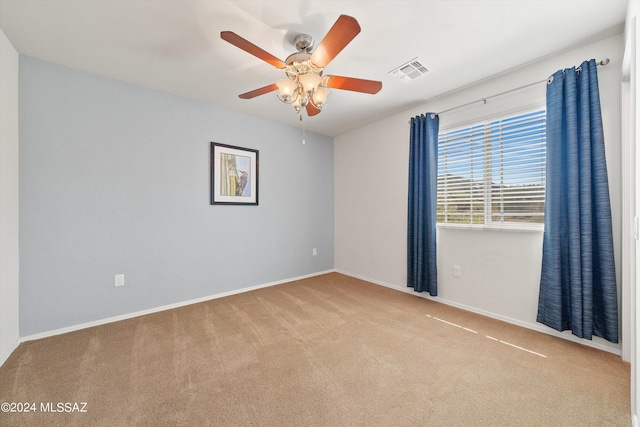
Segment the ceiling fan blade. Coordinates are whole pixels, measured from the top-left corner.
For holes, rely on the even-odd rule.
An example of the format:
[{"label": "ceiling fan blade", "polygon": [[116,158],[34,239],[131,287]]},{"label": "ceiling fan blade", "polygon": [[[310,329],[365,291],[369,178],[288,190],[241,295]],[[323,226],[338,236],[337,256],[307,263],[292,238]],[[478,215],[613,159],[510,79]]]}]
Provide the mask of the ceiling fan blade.
[{"label": "ceiling fan blade", "polygon": [[262,60],[272,65],[277,68],[282,69],[286,67],[286,63],[257,46],[231,31],[222,31],[220,35],[222,39],[249,53]]},{"label": "ceiling fan blade", "polygon": [[353,91],[358,92],[372,94],[378,93],[382,87],[382,82],[378,81],[369,80],[338,76],[329,75],[324,77],[324,84],[329,88]]},{"label": "ceiling fan blade", "polygon": [[271,92],[277,90],[278,88],[276,84],[272,84],[240,95],[239,96],[240,98],[245,99],[249,99]]},{"label": "ceiling fan blade", "polygon": [[309,102],[306,106],[307,115],[310,117],[318,114],[322,111],[318,109]]},{"label": "ceiling fan blade", "polygon": [[311,57],[312,63],[321,68],[326,67],[349,42],[359,33],[361,29],[355,18],[345,15],[341,15],[334,24],[315,50]]}]

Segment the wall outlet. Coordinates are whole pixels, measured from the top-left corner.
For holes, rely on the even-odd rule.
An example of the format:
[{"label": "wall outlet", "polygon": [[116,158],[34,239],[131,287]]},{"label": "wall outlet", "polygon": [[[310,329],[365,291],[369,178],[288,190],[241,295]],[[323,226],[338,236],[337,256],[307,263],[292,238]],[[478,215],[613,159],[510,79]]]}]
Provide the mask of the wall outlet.
[{"label": "wall outlet", "polygon": [[313,256],[317,256],[317,248],[313,248],[312,253]]},{"label": "wall outlet", "polygon": [[457,266],[453,266],[452,272],[453,276],[453,277],[460,278],[462,274],[462,272],[461,267]]},{"label": "wall outlet", "polygon": [[114,283],[115,287],[119,287],[124,286],[125,282],[124,281],[124,274],[119,274],[114,276]]}]

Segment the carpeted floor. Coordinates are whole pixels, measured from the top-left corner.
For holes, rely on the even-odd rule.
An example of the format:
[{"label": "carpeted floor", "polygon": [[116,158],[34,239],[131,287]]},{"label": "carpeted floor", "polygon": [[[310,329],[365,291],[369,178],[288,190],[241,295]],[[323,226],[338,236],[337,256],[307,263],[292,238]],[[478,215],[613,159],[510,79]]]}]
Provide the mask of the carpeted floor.
[{"label": "carpeted floor", "polygon": [[162,426],[608,426],[630,426],[629,366],[617,356],[332,272],[324,275],[22,344],[0,369],[0,402],[14,402],[13,409],[36,409],[28,413],[0,413],[0,426],[127,426],[131,425]]}]

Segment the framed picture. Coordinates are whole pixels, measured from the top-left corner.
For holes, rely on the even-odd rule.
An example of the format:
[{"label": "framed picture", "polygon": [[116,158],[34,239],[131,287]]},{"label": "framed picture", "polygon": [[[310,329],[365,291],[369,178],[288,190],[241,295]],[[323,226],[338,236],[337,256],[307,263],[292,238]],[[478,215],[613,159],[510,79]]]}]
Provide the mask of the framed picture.
[{"label": "framed picture", "polygon": [[211,142],[211,204],[244,205],[258,205],[258,150],[250,149]]}]

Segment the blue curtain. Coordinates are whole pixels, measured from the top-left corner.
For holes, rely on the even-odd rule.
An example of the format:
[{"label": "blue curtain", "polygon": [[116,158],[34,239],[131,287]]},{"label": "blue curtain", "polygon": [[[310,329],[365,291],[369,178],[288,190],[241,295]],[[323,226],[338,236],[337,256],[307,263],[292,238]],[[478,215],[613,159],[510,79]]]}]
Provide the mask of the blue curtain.
[{"label": "blue curtain", "polygon": [[611,215],[602,123],[598,87],[596,60],[584,61],[581,66],[558,71],[550,77],[547,88],[547,142],[545,226],[543,245],[543,256],[537,321],[559,331],[570,330],[578,337],[590,339],[595,335],[614,343],[618,341],[618,316]]},{"label": "blue curtain", "polygon": [[412,288],[417,292],[427,291],[433,296],[437,295],[436,235],[437,176],[438,154],[438,140],[439,118],[436,114],[428,113],[411,119],[410,142],[408,212],[408,258],[407,267],[408,271],[407,286]]}]

